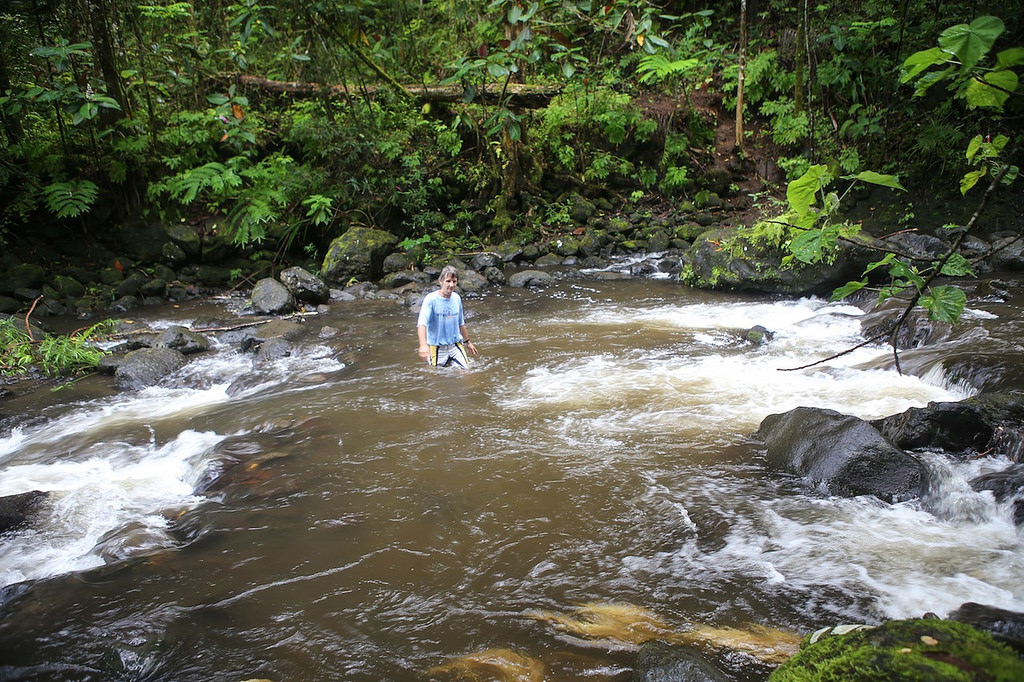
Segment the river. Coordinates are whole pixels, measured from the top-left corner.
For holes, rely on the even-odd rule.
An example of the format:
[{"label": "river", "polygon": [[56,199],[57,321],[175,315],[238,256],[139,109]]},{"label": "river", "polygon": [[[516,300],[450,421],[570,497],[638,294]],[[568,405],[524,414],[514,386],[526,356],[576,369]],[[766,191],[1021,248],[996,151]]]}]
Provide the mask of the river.
[{"label": "river", "polygon": [[[307,350],[262,367],[228,344],[218,345],[159,387],[126,394],[109,389],[110,378],[90,378],[37,408],[39,414],[0,434],[0,496],[40,489],[51,493],[30,526],[1,540],[0,678],[16,680],[423,680],[434,667],[474,652],[508,650],[541,662],[546,680],[628,680],[636,647],[570,635],[531,614],[568,611],[580,603],[631,604],[651,611],[675,627],[764,625],[803,634],[824,626],[947,613],[969,600],[1024,611],[1024,549],[1010,509],[969,488],[968,479],[1010,464],[999,456],[952,464],[937,456],[927,459],[941,485],[928,498],[891,506],[872,498],[837,499],[813,494],[791,478],[768,474],[753,434],[764,416],[808,404],[873,419],[934,401],[962,399],[980,388],[943,359],[971,351],[1003,355],[1008,375],[1020,376],[1020,308],[1003,303],[971,305],[961,331],[930,349],[907,354],[904,376],[892,370],[890,349],[872,345],[810,369],[787,371],[860,342],[860,308],[813,299],[772,299],[692,291],[666,280],[599,281],[579,278],[540,291],[507,289],[466,300],[469,328],[480,352],[469,373],[430,369],[417,360],[413,313],[390,299],[334,303],[329,314],[304,319],[311,332]],[[137,310],[137,318],[158,327],[223,315],[231,300]],[[742,331],[759,323],[775,333],[771,342],[756,346],[741,339]],[[316,338],[325,325],[339,333]]]}]

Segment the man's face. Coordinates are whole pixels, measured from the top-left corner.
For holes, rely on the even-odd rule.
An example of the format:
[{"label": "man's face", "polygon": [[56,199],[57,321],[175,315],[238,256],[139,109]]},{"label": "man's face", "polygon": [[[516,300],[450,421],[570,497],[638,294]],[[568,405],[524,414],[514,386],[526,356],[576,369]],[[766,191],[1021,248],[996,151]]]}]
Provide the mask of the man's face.
[{"label": "man's face", "polygon": [[458,277],[454,275],[449,275],[440,280],[441,288],[441,293],[445,298],[450,297],[452,293],[458,285]]}]

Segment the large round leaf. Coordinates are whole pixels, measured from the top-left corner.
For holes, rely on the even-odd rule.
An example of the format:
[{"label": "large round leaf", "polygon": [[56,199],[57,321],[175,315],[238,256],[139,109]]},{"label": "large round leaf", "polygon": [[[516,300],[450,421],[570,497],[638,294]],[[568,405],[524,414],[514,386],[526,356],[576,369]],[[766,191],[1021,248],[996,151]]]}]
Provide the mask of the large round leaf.
[{"label": "large round leaf", "polygon": [[998,17],[984,16],[976,19],[969,24],[961,24],[945,30],[940,36],[938,41],[940,48],[955,55],[960,61],[965,69],[973,68],[984,55],[990,50],[996,39],[1003,31],[1005,27],[1003,23]]}]

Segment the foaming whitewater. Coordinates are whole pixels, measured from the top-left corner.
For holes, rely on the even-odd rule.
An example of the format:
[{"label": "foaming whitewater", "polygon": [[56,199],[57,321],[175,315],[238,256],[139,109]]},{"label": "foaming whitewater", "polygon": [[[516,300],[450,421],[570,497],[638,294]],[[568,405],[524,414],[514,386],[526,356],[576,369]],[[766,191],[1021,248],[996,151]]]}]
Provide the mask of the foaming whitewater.
[{"label": "foaming whitewater", "polygon": [[[164,385],[82,404],[45,423],[16,428],[0,442],[0,497],[38,491],[48,494],[32,515],[30,525],[5,537],[0,563],[0,586],[82,570],[173,546],[176,541],[166,533],[172,519],[206,499],[192,493],[214,461],[214,447],[232,433],[180,428],[180,424],[199,419],[210,410],[280,386],[289,376],[293,379],[312,372],[336,370],[344,365],[328,357],[328,349],[320,348],[276,364],[272,373],[254,371],[251,357],[224,351],[193,361]],[[229,392],[229,387],[241,377],[258,377],[241,389]],[[309,389],[301,380],[288,388],[294,391]]]},{"label": "foaming whitewater", "polygon": [[[623,338],[623,348],[612,353],[557,355],[530,370],[521,393],[507,400],[508,407],[528,410],[540,405],[586,422],[591,429],[613,433],[641,429],[742,434],[756,428],[764,416],[802,406],[830,408],[870,420],[938,400],[957,400],[969,395],[963,386],[946,386],[941,368],[936,366],[925,377],[911,376],[868,366],[891,351],[884,347],[865,347],[812,367],[798,369],[861,343],[859,309],[806,298],[796,302],[671,305],[642,309],[623,309],[595,305],[581,311],[579,318],[568,322],[548,320],[548,325],[594,328],[596,333]],[[772,332],[772,340],[758,346],[743,339],[743,332],[758,324]]]},{"label": "foaming whitewater", "polygon": [[117,559],[169,546],[174,543],[165,533],[170,518],[200,501],[191,495],[195,484],[207,464],[202,457],[222,438],[218,434],[185,431],[163,446],[108,443],[87,448],[71,460],[7,465],[0,480],[0,496],[36,490],[50,493],[34,515],[32,526],[5,538],[5,550],[0,560],[0,582],[4,585],[103,565],[108,560],[99,545],[113,533],[126,534],[111,558]]},{"label": "foaming whitewater", "polygon": [[[538,433],[552,439],[551,450],[568,452],[584,440],[599,457],[641,457],[659,435],[663,443],[732,444],[754,432],[765,416],[803,406],[826,408],[872,420],[934,401],[954,401],[970,396],[973,389],[946,377],[939,363],[914,377],[879,368],[892,350],[880,344],[831,357],[862,342],[859,308],[809,299],[801,301],[670,305],[625,309],[595,302],[580,308],[573,319],[544,321],[547,335],[589,333],[622,340],[617,349],[596,354],[555,352],[527,373],[520,391],[509,391],[503,407],[539,417]],[[678,581],[712,585],[721,580],[756,579],[768,594],[801,595],[819,610],[826,594],[853,595],[849,603],[837,608],[842,619],[914,618],[929,610],[945,615],[969,600],[1024,610],[1024,594],[1018,577],[1024,573],[1024,552],[1009,502],[998,506],[989,492],[974,492],[967,481],[978,475],[978,462],[954,463],[938,456],[925,459],[931,489],[927,499],[892,506],[873,498],[842,499],[790,494],[730,511],[729,530],[722,547],[708,554],[699,549],[699,536],[678,551],[628,557],[622,564],[626,575],[662,575],[666,585]],[[659,508],[677,508],[690,527],[690,504],[723,506],[748,494],[711,478],[696,484],[692,477],[676,486],[653,485],[646,503]],[[760,324],[772,333],[771,340],[758,346],[745,340],[743,331]],[[985,459],[994,471],[1010,465],[1008,460]]]},{"label": "foaming whitewater", "polygon": [[[717,570],[762,576],[782,592],[813,595],[832,589],[869,598],[871,611],[860,615],[866,619],[919,617],[929,610],[944,617],[964,603],[971,601],[1024,611],[1024,596],[1019,579],[1024,567],[1020,533],[1012,521],[1012,504],[996,504],[990,493],[973,491],[967,481],[979,473],[981,462],[952,464],[941,456],[924,457],[932,483],[931,490],[924,500],[890,505],[871,497],[818,499],[798,496],[777,499],[747,523],[736,525],[726,546],[712,557]],[[990,471],[1004,468],[1010,462],[996,458],[983,463]],[[687,563],[682,555],[670,559]]]}]

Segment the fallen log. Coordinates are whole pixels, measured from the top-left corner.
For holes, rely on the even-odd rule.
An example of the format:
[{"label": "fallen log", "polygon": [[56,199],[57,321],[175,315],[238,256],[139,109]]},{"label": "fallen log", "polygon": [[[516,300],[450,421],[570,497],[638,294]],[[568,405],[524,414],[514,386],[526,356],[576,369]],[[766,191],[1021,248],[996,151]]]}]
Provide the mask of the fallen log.
[{"label": "fallen log", "polygon": [[[231,82],[246,88],[256,89],[270,94],[290,96],[300,98],[323,96],[338,98],[367,93],[374,94],[382,88],[375,86],[366,86],[356,89],[344,84],[325,85],[311,82],[273,80],[246,74],[220,74],[217,80]],[[510,105],[531,108],[543,107],[562,90],[561,86],[540,86],[510,83],[506,87],[499,84],[487,85],[475,92],[474,99],[494,103],[504,96]],[[425,103],[438,103],[463,101],[466,89],[460,85],[436,85],[405,85],[401,86],[410,98]]]}]

